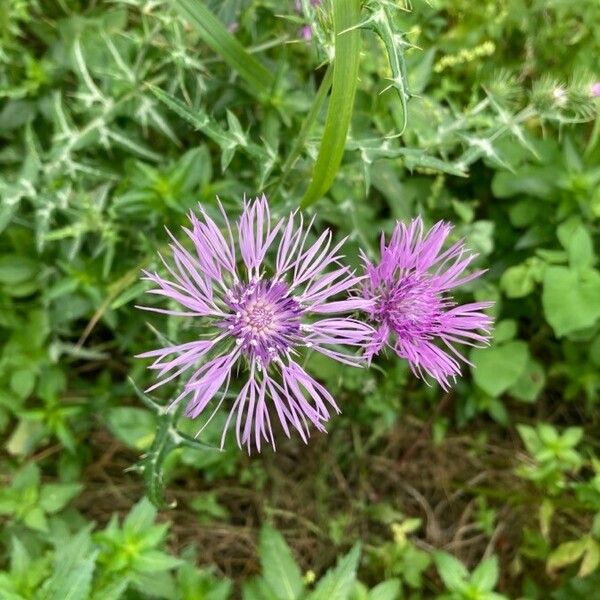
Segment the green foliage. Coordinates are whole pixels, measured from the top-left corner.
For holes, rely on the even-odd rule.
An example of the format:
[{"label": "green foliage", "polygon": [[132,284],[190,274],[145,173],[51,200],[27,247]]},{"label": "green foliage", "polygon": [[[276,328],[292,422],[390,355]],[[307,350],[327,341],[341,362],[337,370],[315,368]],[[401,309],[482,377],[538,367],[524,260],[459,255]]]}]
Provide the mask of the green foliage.
[{"label": "green foliage", "polygon": [[209,45],[211,49],[221,56],[233,70],[239,73],[259,96],[268,96],[270,89],[274,83],[271,71],[259,62],[251,55],[243,47],[227,30],[220,20],[208,9],[202,1],[184,0],[172,0],[172,2],[183,15],[190,20],[193,25],[198,31],[203,40]]},{"label": "green foliage", "polygon": [[230,583],[167,553],[162,548],[168,528],[167,524],[155,524],[156,509],[144,499],[133,507],[120,527],[116,518],[111,519],[106,528],[91,534],[90,527],[86,526],[73,533],[63,526],[54,528],[53,535],[48,537],[52,546],[42,557],[34,559],[23,541],[17,537],[12,537],[9,570],[0,573],[0,591],[7,600],[102,600],[125,597],[128,589],[137,589],[140,594],[152,589],[150,596],[175,600],[227,600],[230,596]]},{"label": "green foliage", "polygon": [[261,562],[265,584],[275,597],[290,600],[296,600],[303,591],[304,587],[300,570],[296,564],[290,550],[282,536],[269,526],[265,526],[261,531],[259,547]]},{"label": "green foliage", "polygon": [[539,423],[535,429],[525,425],[519,425],[517,429],[528,451],[534,458],[535,464],[531,466],[524,466],[520,469],[522,475],[533,481],[559,483],[563,480],[563,473],[575,472],[580,468],[583,462],[581,455],[577,452],[576,447],[579,443],[583,435],[583,430],[578,427],[570,427],[561,434],[551,425],[544,423]]},{"label": "green foliage", "polygon": [[11,516],[16,522],[20,522],[30,529],[42,532],[48,532],[48,516],[59,511],[82,490],[82,485],[77,483],[60,483],[40,484],[40,471],[35,463],[30,463],[15,474],[11,484],[0,491],[0,514]]},{"label": "green foliage", "polygon": [[435,563],[439,574],[450,593],[442,597],[448,600],[470,600],[476,598],[482,600],[506,600],[506,596],[493,592],[499,577],[498,563],[496,558],[485,559],[478,565],[472,573],[468,572],[464,565],[450,554],[443,552],[439,552],[434,555]]},{"label": "green foliage", "polygon": [[[589,600],[599,587],[600,471],[596,439],[600,377],[600,276],[598,265],[600,202],[600,120],[590,84],[599,81],[600,5],[596,0],[393,2],[389,0],[299,2],[275,0],[116,0],[112,2],[0,0],[0,435],[0,597],[9,600],[104,600],[162,598],[170,600],[266,600],[483,598]],[[277,215],[305,204],[319,227],[331,227],[338,239],[348,235],[347,260],[359,267],[358,249],[375,256],[381,232],[420,213],[428,225],[441,219],[454,223],[453,242],[462,237],[479,255],[472,266],[488,272],[456,295],[459,302],[494,300],[495,332],[490,347],[465,350],[471,363],[450,394],[416,380],[405,363],[390,355],[379,357],[369,371],[347,368],[312,354],[306,364],[337,398],[344,412],[307,448],[282,438],[277,456],[244,457],[229,441],[219,450],[226,412],[220,411],[206,428],[167,408],[179,384],[144,394],[153,377],[135,355],[167,342],[186,342],[198,335],[198,322],[142,312],[141,269],[162,270],[159,254],[169,251],[164,225],[175,234],[199,201],[214,214],[217,195],[234,218],[245,193],[249,198],[265,191]],[[197,551],[186,544],[199,537]]]}]

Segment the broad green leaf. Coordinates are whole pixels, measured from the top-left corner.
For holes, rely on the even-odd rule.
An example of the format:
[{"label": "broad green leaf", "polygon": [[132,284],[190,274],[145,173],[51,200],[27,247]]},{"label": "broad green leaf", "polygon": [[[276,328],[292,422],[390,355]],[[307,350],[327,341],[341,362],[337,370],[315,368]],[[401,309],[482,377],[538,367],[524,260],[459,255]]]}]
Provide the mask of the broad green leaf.
[{"label": "broad green leaf", "polygon": [[280,600],[273,592],[262,577],[255,577],[244,582],[242,586],[242,594],[243,600]]},{"label": "broad green leaf", "polygon": [[579,540],[566,542],[559,545],[550,555],[546,563],[546,570],[551,573],[577,561],[582,557],[587,548],[588,538],[585,537]]},{"label": "broad green leaf", "polygon": [[132,585],[144,595],[150,595],[155,598],[168,599],[176,597],[176,591],[174,581],[171,573],[163,570],[151,573],[141,572],[137,571],[132,579]]},{"label": "broad green leaf", "polygon": [[561,266],[552,266],[547,268],[544,276],[542,302],[545,317],[552,327],[557,336],[561,337],[575,331],[593,326],[600,316],[600,272],[590,269],[582,269],[577,271]]},{"label": "broad green leaf", "polygon": [[361,0],[333,0],[333,17],[335,41],[335,52],[332,89],[322,140],[310,183],[301,203],[305,209],[324,195],[329,189],[335,178],[343,157],[347,135],[351,120],[358,81],[360,50],[360,32],[357,28],[360,18]]},{"label": "broad green leaf", "polygon": [[356,579],[356,572],[360,555],[360,545],[357,543],[347,555],[339,559],[336,567],[328,571],[324,577],[319,581],[315,589],[307,596],[307,600],[347,600]]},{"label": "broad green leaf", "polygon": [[275,80],[273,73],[249,53],[245,49],[227,29],[223,23],[210,11],[202,0],[169,0],[178,10],[194,27],[208,46],[215,52],[222,57],[224,61],[246,81],[254,93],[261,97],[266,97],[271,93]]},{"label": "broad green leaf", "polygon": [[350,600],[368,600],[370,599],[368,587],[359,581],[356,581],[353,587],[352,594],[351,592]]},{"label": "broad green leaf", "polygon": [[302,594],[304,587],[301,571],[296,562],[289,547],[281,534],[269,525],[265,525],[261,530],[259,542],[259,552],[262,569],[262,576],[276,596],[282,600],[296,600]]},{"label": "broad green leaf", "polygon": [[25,576],[30,565],[31,559],[26,548],[19,538],[13,536],[11,540],[10,569],[13,575],[20,577]]},{"label": "broad green leaf", "polygon": [[156,417],[147,410],[139,408],[133,407],[120,406],[111,408],[108,413],[107,418],[108,427],[115,437],[128,446],[140,450],[148,448],[152,442],[156,429]]},{"label": "broad green leaf", "polygon": [[45,436],[44,426],[40,421],[25,420],[23,419],[18,422],[6,444],[6,448],[9,453],[19,456],[26,456],[31,453],[39,442]]},{"label": "broad green leaf", "polygon": [[149,550],[138,556],[134,559],[133,566],[136,571],[147,573],[151,573],[169,570],[178,566],[181,564],[181,560],[177,558],[159,550]]},{"label": "broad green leaf", "polygon": [[368,600],[399,600],[401,591],[401,584],[399,579],[390,579],[379,584],[369,591]]},{"label": "broad green leaf", "polygon": [[500,286],[508,298],[519,298],[524,297],[532,293],[535,287],[535,279],[532,271],[525,263],[507,268],[502,275],[500,282]]},{"label": "broad green leaf", "polygon": [[595,573],[584,579],[577,577],[568,579],[563,585],[552,594],[552,600],[589,600],[594,599],[600,586],[600,573]]},{"label": "broad green leaf", "polygon": [[37,373],[34,368],[23,368],[15,370],[11,375],[10,380],[10,389],[21,399],[26,399],[33,391],[37,377]]},{"label": "broad green leaf", "polygon": [[493,557],[483,560],[476,568],[471,575],[470,582],[477,587],[478,590],[483,591],[492,591],[498,581],[499,573],[499,568],[497,556],[493,556]]},{"label": "broad green leaf", "polygon": [[472,370],[473,377],[478,386],[493,397],[499,396],[514,384],[524,372],[529,359],[529,351],[526,343],[522,341],[513,341],[488,348],[476,348],[471,352]]},{"label": "broad green leaf", "polygon": [[547,446],[554,447],[558,441],[559,435],[555,427],[551,424],[542,422],[537,424],[537,430],[540,440]]},{"label": "broad green leaf", "polygon": [[35,596],[35,600],[88,600],[96,559],[97,551],[92,549],[88,529],[80,531],[67,545],[57,549],[55,557],[53,574],[44,584],[39,593]]},{"label": "broad green leaf", "polygon": [[230,600],[232,597],[232,584],[229,580],[218,578],[206,569],[195,567],[195,553],[187,551],[184,555],[185,560],[179,568],[177,572],[177,588],[180,600]]},{"label": "broad green leaf", "polygon": [[570,267],[574,269],[593,266],[594,260],[594,244],[591,235],[579,217],[573,217],[560,225],[557,229],[557,235],[562,245],[568,254]]},{"label": "broad green leaf", "polygon": [[[5,600],[29,600],[29,599],[7,588],[7,586],[13,587],[12,584],[8,578],[8,576],[3,573],[0,573],[0,593],[2,593],[2,599]],[[6,576],[7,581],[5,585],[3,580]]]},{"label": "broad green leaf", "polygon": [[129,579],[120,574],[117,579],[104,584],[93,591],[90,597],[90,600],[121,600],[125,592],[129,585]]},{"label": "broad green leaf", "polygon": [[169,527],[168,521],[147,527],[142,533],[136,533],[137,544],[140,550],[154,549],[156,547],[166,538]]},{"label": "broad green leaf", "polygon": [[584,432],[581,427],[572,426],[567,428],[560,437],[561,444],[567,447],[573,448],[577,446],[582,439]]},{"label": "broad green leaf", "polygon": [[514,397],[525,402],[534,402],[537,398],[539,394],[544,387],[546,379],[544,369],[541,363],[531,358],[527,363],[524,371],[513,385],[509,388],[508,392]]},{"label": "broad green leaf", "polygon": [[549,199],[554,194],[557,188],[556,179],[556,172],[554,167],[537,167],[525,166],[514,173],[503,171],[496,172],[492,181],[492,190],[495,196],[499,198],[506,198],[521,194],[542,199]]},{"label": "broad green leaf", "polygon": [[33,279],[37,274],[39,267],[37,262],[25,256],[14,254],[5,254],[0,257],[0,284],[11,285],[18,285]]},{"label": "broad green leaf", "polygon": [[35,506],[25,514],[23,518],[23,522],[30,528],[38,531],[45,532],[48,530],[48,523],[45,515],[43,511],[39,506]]},{"label": "broad green leaf", "polygon": [[465,588],[467,579],[470,575],[462,562],[446,552],[439,551],[434,553],[433,557],[438,572],[445,585],[450,591],[459,592]]},{"label": "broad green leaf", "polygon": [[600,564],[600,544],[591,537],[589,537],[586,549],[578,573],[578,577],[585,577],[597,571],[598,567]]},{"label": "broad green leaf", "polygon": [[144,496],[132,509],[125,518],[123,524],[123,529],[130,533],[138,536],[142,534],[154,524],[157,511],[151,502]]},{"label": "broad green leaf", "polygon": [[499,344],[512,340],[516,336],[517,332],[517,322],[513,319],[505,319],[498,322],[495,327],[493,334],[494,343]]},{"label": "broad green leaf", "polygon": [[21,470],[17,472],[10,487],[15,490],[26,490],[27,488],[31,488],[39,486],[40,480],[40,472],[39,468],[35,462],[28,462]]},{"label": "broad green leaf", "polygon": [[51,484],[43,485],[41,489],[39,502],[44,511],[51,514],[59,511],[83,489],[83,485],[78,483]]}]

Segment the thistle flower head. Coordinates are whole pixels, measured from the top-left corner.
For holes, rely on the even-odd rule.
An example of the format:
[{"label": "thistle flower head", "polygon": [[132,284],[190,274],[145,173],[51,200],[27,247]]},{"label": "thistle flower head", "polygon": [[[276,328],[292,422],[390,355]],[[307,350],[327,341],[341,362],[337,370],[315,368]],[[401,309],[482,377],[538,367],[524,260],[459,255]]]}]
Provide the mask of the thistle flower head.
[{"label": "thistle flower head", "polygon": [[[232,226],[221,206],[224,232],[202,207],[197,214],[189,214],[191,228],[183,228],[195,248],[191,252],[171,235],[172,265],[163,260],[170,275],[168,280],[154,272],[145,272],[145,278],[156,285],[149,293],[166,297],[181,306],[177,310],[152,307],[139,308],[197,320],[199,336],[196,340],[147,352],[139,356],[155,359],[149,368],[158,371],[158,380],[149,391],[185,373],[188,379],[173,405],[187,400],[186,414],[193,418],[203,415],[211,404],[215,405],[207,424],[227,398],[231,381],[238,372],[245,371],[245,381],[230,407],[221,443],[234,420],[238,445],[260,450],[262,441],[275,445],[271,416],[276,415],[286,435],[295,429],[306,443],[310,433],[308,423],[322,431],[332,411],[340,412],[333,398],[296,360],[301,349],[308,348],[347,364],[358,365],[362,359],[353,352],[362,347],[372,332],[369,326],[346,315],[369,305],[369,300],[346,297],[360,279],[340,263],[343,241],[333,245],[332,233],[327,230],[309,244],[312,222],[305,227],[303,218],[294,213],[273,224],[265,196],[254,201],[245,202],[240,220]],[[342,292],[345,299],[334,300]]]},{"label": "thistle flower head", "polygon": [[600,97],[600,82],[595,82],[597,83],[592,84],[590,89],[591,93],[592,96],[596,97]]},{"label": "thistle flower head", "polygon": [[492,319],[480,311],[491,306],[489,301],[459,305],[452,298],[450,291],[480,276],[482,271],[464,273],[476,255],[466,253],[463,241],[456,242],[446,250],[442,248],[452,228],[449,224],[440,221],[425,233],[422,219],[416,218],[408,225],[397,223],[388,244],[382,235],[380,247],[380,261],[375,265],[363,254],[363,259],[367,277],[362,284],[363,297],[373,301],[367,312],[377,329],[366,349],[367,358],[371,358],[387,346],[408,361],[415,375],[423,378],[426,373],[437,380],[444,389],[448,389],[451,381],[460,373],[460,362],[469,362],[456,348],[456,344],[478,345],[488,342]]}]

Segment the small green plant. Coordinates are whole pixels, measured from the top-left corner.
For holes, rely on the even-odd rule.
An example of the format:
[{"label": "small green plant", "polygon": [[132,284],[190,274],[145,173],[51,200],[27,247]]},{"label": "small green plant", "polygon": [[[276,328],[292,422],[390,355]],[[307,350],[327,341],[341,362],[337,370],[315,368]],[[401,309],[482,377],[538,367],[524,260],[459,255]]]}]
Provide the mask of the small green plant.
[{"label": "small green plant", "polygon": [[59,512],[80,492],[83,486],[79,483],[41,483],[40,468],[34,463],[29,463],[16,473],[9,486],[4,487],[0,491],[0,514],[8,516],[17,523],[21,523],[29,528],[40,532],[49,533],[49,526],[48,517]]},{"label": "small green plant", "polygon": [[564,432],[560,433],[552,425],[545,423],[540,423],[535,428],[524,425],[519,425],[518,430],[527,450],[533,458],[533,464],[524,464],[519,467],[518,471],[521,476],[547,487],[551,491],[557,492],[565,484],[567,475],[574,474],[580,469],[584,462],[583,458],[576,448],[583,436],[583,429],[578,427],[567,428]]},{"label": "small green plant", "polygon": [[449,593],[440,595],[438,600],[509,600],[506,596],[493,591],[498,581],[499,574],[498,561],[495,556],[481,561],[477,567],[470,573],[460,561],[448,553],[442,552],[436,552],[433,557],[437,570]]}]

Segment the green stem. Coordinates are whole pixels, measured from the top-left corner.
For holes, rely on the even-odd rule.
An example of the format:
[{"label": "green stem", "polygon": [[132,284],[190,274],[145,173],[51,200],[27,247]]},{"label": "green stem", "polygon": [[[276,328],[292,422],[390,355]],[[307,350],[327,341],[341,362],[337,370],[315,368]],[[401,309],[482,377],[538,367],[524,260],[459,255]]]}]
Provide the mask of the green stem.
[{"label": "green stem", "polygon": [[311,182],[301,202],[301,206],[305,208],[311,205],[328,191],[335,178],[342,160],[348,131],[350,124],[358,81],[360,46],[360,35],[359,26],[361,0],[333,0],[333,17],[335,40],[335,53],[332,89],[323,135]]},{"label": "green stem", "polygon": [[299,132],[294,142],[289,154],[282,167],[282,174],[273,195],[276,195],[284,184],[301,152],[308,136],[319,114],[332,83],[333,75],[333,68],[331,63],[327,68],[316,95],[310,110],[303,122]]}]

